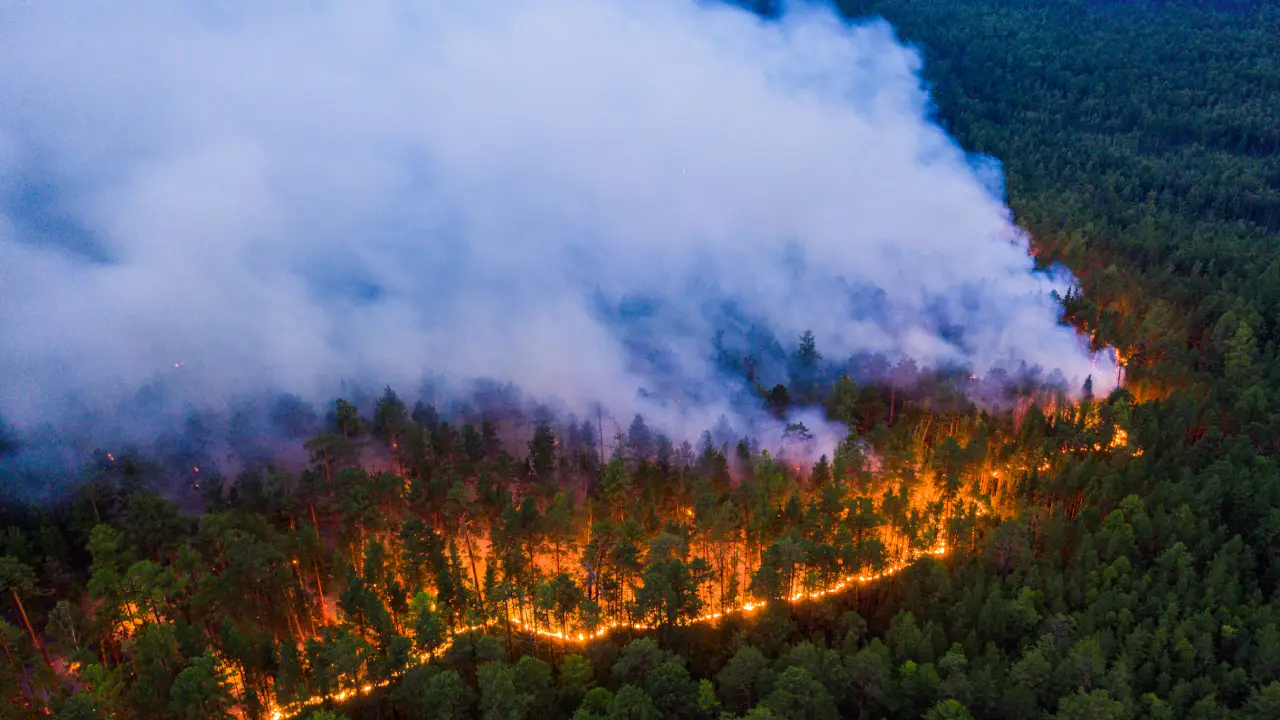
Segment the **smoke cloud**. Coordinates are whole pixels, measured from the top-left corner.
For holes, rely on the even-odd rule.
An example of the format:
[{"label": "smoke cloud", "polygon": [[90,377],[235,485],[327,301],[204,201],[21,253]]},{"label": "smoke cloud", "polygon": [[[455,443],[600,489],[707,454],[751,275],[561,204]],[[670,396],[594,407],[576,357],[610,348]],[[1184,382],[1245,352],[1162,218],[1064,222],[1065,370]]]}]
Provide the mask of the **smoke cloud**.
[{"label": "smoke cloud", "polygon": [[42,0],[0,10],[0,411],[19,435],[57,434],[58,417],[90,418],[104,434],[159,415],[155,397],[216,405],[266,390],[330,398],[343,380],[413,389],[428,370],[450,379],[492,377],[579,409],[598,401],[622,414],[647,407],[639,387],[655,398],[696,397],[668,421],[700,428],[715,424],[725,392],[710,349],[717,329],[730,345],[763,331],[787,344],[809,328],[828,359],[868,352],[975,370],[1022,363],[1058,370],[1076,388],[1091,371],[1100,393],[1115,369],[1095,367],[1048,294],[1071,279],[1037,272],[1001,198],[999,166],[967,154],[934,123],[917,53],[902,44],[883,20],[846,25],[827,9],[803,6],[767,23],[737,8],[688,0],[541,0],[218,3],[147,0],[125,3]]}]

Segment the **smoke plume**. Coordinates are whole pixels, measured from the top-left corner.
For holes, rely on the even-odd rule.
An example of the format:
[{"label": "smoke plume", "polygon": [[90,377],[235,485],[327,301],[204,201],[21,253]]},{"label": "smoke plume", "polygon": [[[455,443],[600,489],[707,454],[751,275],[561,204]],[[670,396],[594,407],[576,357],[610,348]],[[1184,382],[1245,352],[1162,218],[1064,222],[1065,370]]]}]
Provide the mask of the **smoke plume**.
[{"label": "smoke plume", "polygon": [[0,13],[0,412],[19,437],[56,437],[69,416],[108,434],[144,427],[176,402],[218,406],[268,390],[331,398],[344,380],[416,390],[427,370],[450,379],[495,378],[579,410],[599,401],[619,415],[690,396],[666,421],[700,429],[714,424],[728,396],[711,341],[744,346],[762,333],[786,344],[811,329],[825,358],[872,352],[983,373],[995,365],[1056,368],[1075,389],[1091,371],[1099,393],[1115,370],[1098,370],[1048,294],[1071,279],[1037,272],[1005,205],[994,160],[969,156],[935,124],[919,58],[879,19],[846,24],[825,8],[803,6],[767,22],[734,7],[691,0],[542,0],[219,3],[140,0],[131,3],[44,1],[11,4]]}]

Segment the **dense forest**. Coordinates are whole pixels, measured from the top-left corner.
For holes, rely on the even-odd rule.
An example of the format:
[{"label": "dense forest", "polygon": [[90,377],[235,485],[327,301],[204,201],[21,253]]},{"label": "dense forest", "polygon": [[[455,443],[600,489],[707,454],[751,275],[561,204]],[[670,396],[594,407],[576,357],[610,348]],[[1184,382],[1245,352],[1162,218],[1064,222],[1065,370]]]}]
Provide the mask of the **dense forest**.
[{"label": "dense forest", "polygon": [[[806,334],[787,351],[787,383],[756,387],[750,357],[722,357],[760,407],[788,428],[783,446],[771,452],[724,424],[694,442],[672,441],[639,416],[620,422],[513,410],[500,417],[404,399],[391,389],[366,402],[338,400],[318,414],[284,400],[274,409],[306,435],[304,468],[263,460],[225,478],[198,447],[164,458],[108,447],[86,460],[83,482],[59,503],[32,505],[10,497],[0,510],[0,716],[18,718],[661,718],[1280,718],[1280,349],[1280,17],[1268,3],[894,0],[838,3],[852,17],[880,13],[921,50],[941,121],[968,148],[1004,162],[1009,203],[1043,263],[1064,262],[1081,280],[1063,300],[1065,319],[1124,359],[1124,388],[1098,398],[1086,386],[1078,403],[1029,374],[1004,378],[1002,403],[974,404],[976,377],[873,358],[823,358],[820,339]],[[848,432],[830,457],[810,458],[811,434],[796,411],[817,410]]]}]

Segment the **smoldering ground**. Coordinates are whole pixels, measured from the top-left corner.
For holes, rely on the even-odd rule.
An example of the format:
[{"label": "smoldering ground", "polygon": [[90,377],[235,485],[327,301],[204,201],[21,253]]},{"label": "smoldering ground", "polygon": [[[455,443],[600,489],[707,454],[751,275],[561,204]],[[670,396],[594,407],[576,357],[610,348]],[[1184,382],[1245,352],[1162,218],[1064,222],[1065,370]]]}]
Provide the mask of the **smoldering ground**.
[{"label": "smoldering ground", "polygon": [[[343,379],[413,389],[427,369],[452,378],[495,378],[578,410],[602,402],[620,416],[647,410],[676,433],[708,427],[725,412],[732,394],[715,361],[712,337],[744,346],[759,329],[787,343],[811,328],[828,358],[866,352],[976,370],[1022,362],[1056,370],[1074,387],[1094,368],[1048,293],[1070,279],[1034,272],[1025,239],[1011,222],[991,159],[969,157],[934,122],[917,55],[880,19],[845,24],[824,6],[794,6],[769,22],[731,6],[688,0],[560,0],[241,4],[145,0],[127,3],[48,1],[7,6],[0,29],[0,411],[27,448],[54,445],[73,428],[89,439],[144,435],[194,406],[226,410],[240,399],[273,391],[332,398]],[[680,407],[638,397],[640,387],[652,398],[689,397]],[[1114,369],[1094,374],[1099,391]]]}]

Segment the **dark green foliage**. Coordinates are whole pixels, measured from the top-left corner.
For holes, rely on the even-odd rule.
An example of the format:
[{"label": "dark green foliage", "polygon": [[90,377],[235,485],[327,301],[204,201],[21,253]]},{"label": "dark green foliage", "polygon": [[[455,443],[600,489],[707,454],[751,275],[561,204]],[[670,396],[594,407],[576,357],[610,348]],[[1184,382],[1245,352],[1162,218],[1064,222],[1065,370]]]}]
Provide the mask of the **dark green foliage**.
[{"label": "dark green foliage", "polygon": [[[717,362],[744,378],[759,404],[787,423],[786,442],[802,446],[817,429],[794,422],[797,407],[820,406],[851,435],[806,476],[723,425],[681,449],[638,416],[606,431],[602,419],[445,418],[430,404],[407,405],[389,387],[373,405],[338,400],[322,422],[295,398],[278,398],[269,418],[286,435],[305,441],[312,465],[296,476],[266,464],[243,416],[225,430],[249,469],[233,480],[217,478],[209,456],[214,431],[198,417],[172,434],[181,451],[170,468],[132,452],[94,453],[72,498],[53,508],[0,506],[0,717],[35,717],[42,702],[61,719],[266,717],[269,706],[355,690],[366,680],[396,682],[343,708],[351,717],[520,718],[883,718],[1280,718],[1280,314],[1280,32],[1268,3],[1040,0],[843,0],[848,14],[880,13],[921,49],[941,120],[968,149],[998,156],[1007,170],[1008,200],[1042,264],[1064,261],[1081,283],[1063,299],[1067,322],[1124,353],[1126,390],[1095,398],[1093,377],[1079,409],[1044,400],[1023,378],[1006,378],[1018,414],[979,411],[964,399],[965,379],[882,358],[824,358],[810,332],[789,349],[762,343],[770,367],[786,367],[786,384],[760,385],[761,358],[736,356],[718,342]],[[569,647],[522,633],[511,617],[569,633],[611,616],[652,625],[656,633]],[[790,606],[781,599],[851,572],[875,572],[943,541],[952,551],[815,604]],[[774,601],[749,617],[689,627],[690,616],[739,604],[747,595]],[[202,485],[204,515],[170,501],[164,481]],[[925,509],[908,502],[923,473],[937,480]],[[518,425],[522,447],[505,449],[500,437]],[[1120,431],[1139,452],[1108,449]],[[370,454],[389,460],[376,472],[360,466]],[[0,424],[0,456],[15,449]]]},{"label": "dark green foliage", "polygon": [[774,684],[774,690],[760,703],[777,717],[798,720],[836,720],[840,717],[833,699],[827,689],[802,667],[792,666],[783,671]]},{"label": "dark green foliage", "polygon": [[471,717],[475,702],[475,693],[463,680],[457,672],[452,670],[445,670],[434,675],[426,682],[417,704],[420,709],[420,717],[436,720],[462,720]]}]

